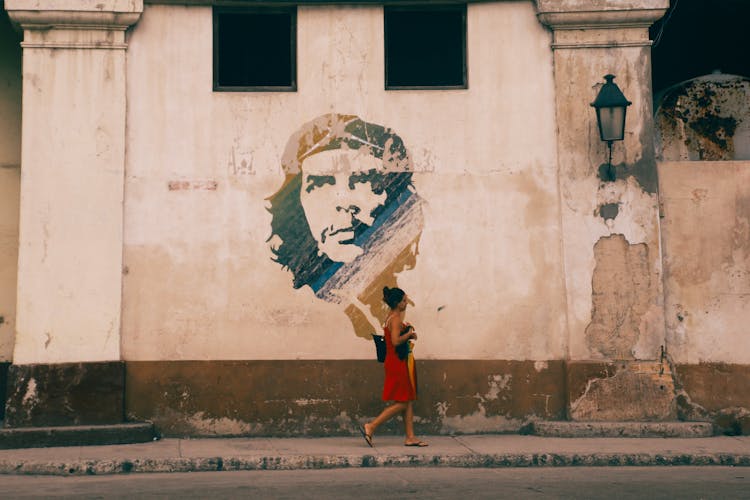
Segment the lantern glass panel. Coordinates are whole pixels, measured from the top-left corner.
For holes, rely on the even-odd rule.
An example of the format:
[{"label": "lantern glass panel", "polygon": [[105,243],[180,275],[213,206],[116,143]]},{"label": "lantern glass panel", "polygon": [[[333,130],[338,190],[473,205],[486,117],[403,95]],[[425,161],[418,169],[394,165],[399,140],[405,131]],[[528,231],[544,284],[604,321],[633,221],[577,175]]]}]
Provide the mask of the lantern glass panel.
[{"label": "lantern glass panel", "polygon": [[597,109],[600,129],[601,140],[606,141],[616,141],[623,140],[624,136],[624,129],[626,108],[618,106],[616,107],[603,107]]}]

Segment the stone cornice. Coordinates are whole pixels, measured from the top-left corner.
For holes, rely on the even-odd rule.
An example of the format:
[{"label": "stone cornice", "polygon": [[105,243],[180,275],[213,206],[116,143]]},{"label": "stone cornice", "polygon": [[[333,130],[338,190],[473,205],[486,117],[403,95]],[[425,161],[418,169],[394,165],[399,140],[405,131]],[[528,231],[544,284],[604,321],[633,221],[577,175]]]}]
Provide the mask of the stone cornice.
[{"label": "stone cornice", "polygon": [[141,0],[104,0],[95,4],[90,0],[49,0],[42,2],[35,0],[6,0],[4,5],[11,21],[24,30],[24,40],[20,45],[25,49],[33,48],[54,49],[98,49],[123,50],[127,48],[125,41],[124,31],[138,21],[144,8]]},{"label": "stone cornice", "polygon": [[137,0],[68,0],[4,0],[4,7],[13,23],[26,30],[73,29],[123,31],[138,21],[143,10],[143,0]]},{"label": "stone cornice", "polygon": [[23,10],[7,10],[11,20],[25,29],[74,28],[124,30],[137,22],[142,12],[110,12],[88,11],[55,11]]},{"label": "stone cornice", "polygon": [[536,0],[538,20],[553,31],[552,49],[614,48],[651,46],[651,41],[648,34],[648,28],[665,14],[669,4],[667,0]]},{"label": "stone cornice", "polygon": [[563,29],[585,29],[647,27],[663,16],[669,6],[669,0],[535,0],[537,15],[540,21],[554,30]]},{"label": "stone cornice", "polygon": [[540,21],[554,30],[565,29],[596,29],[642,27],[649,27],[664,15],[667,9],[640,9],[617,11],[612,10],[602,11],[549,12],[538,12],[537,16]]}]

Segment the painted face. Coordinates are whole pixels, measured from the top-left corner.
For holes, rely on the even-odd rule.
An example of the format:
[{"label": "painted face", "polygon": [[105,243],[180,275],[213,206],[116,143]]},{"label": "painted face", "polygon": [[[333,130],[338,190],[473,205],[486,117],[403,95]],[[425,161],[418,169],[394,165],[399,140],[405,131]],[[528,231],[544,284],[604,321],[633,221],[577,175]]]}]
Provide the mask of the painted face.
[{"label": "painted face", "polygon": [[332,260],[338,262],[350,262],[363,253],[362,249],[354,243],[355,237],[374,222],[373,212],[386,201],[386,193],[373,191],[372,178],[382,166],[381,161],[361,150],[334,150],[318,153],[306,159],[302,167],[302,181],[300,199],[311,232],[318,245],[318,249]]}]

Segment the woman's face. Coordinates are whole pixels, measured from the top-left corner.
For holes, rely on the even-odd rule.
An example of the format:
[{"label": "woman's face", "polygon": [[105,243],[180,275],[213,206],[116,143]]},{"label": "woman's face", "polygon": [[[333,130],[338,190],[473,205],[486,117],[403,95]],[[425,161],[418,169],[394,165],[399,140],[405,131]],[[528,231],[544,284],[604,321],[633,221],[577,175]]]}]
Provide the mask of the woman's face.
[{"label": "woman's face", "polygon": [[375,193],[372,186],[372,178],[382,166],[381,161],[361,150],[332,150],[318,153],[306,159],[302,167],[302,180],[300,199],[309,227],[320,251],[336,262],[350,262],[363,253],[362,249],[354,243],[354,239],[363,229],[372,225],[374,221],[373,211],[385,203],[386,192]]},{"label": "woman's face", "polygon": [[397,305],[397,310],[402,312],[406,310],[409,300],[407,296],[405,295],[401,302]]}]

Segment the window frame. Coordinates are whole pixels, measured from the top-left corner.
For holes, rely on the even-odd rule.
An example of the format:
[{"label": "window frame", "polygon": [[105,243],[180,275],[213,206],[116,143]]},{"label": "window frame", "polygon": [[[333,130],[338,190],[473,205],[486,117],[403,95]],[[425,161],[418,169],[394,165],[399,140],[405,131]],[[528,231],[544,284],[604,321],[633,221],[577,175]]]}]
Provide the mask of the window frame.
[{"label": "window frame", "polygon": [[[403,5],[384,5],[383,10],[384,34],[383,44],[384,50],[384,87],[386,91],[397,90],[464,90],[469,88],[468,75],[468,65],[467,42],[468,35],[467,16],[467,3],[445,3],[434,5],[417,4]],[[461,48],[462,56],[462,77],[463,83],[458,85],[417,85],[413,86],[409,85],[388,85],[389,79],[388,74],[389,70],[388,51],[388,12],[409,11],[413,12],[428,11],[441,11],[455,11],[460,12],[462,28],[462,44]]]},{"label": "window frame", "polygon": [[[212,35],[213,45],[212,49],[213,61],[212,92],[294,92],[298,91],[297,70],[297,5],[290,6],[264,7],[236,7],[212,6],[212,23],[213,31]],[[219,16],[225,14],[290,14],[290,37],[291,85],[285,86],[222,86],[219,82],[219,68],[220,64],[219,43]]]}]

